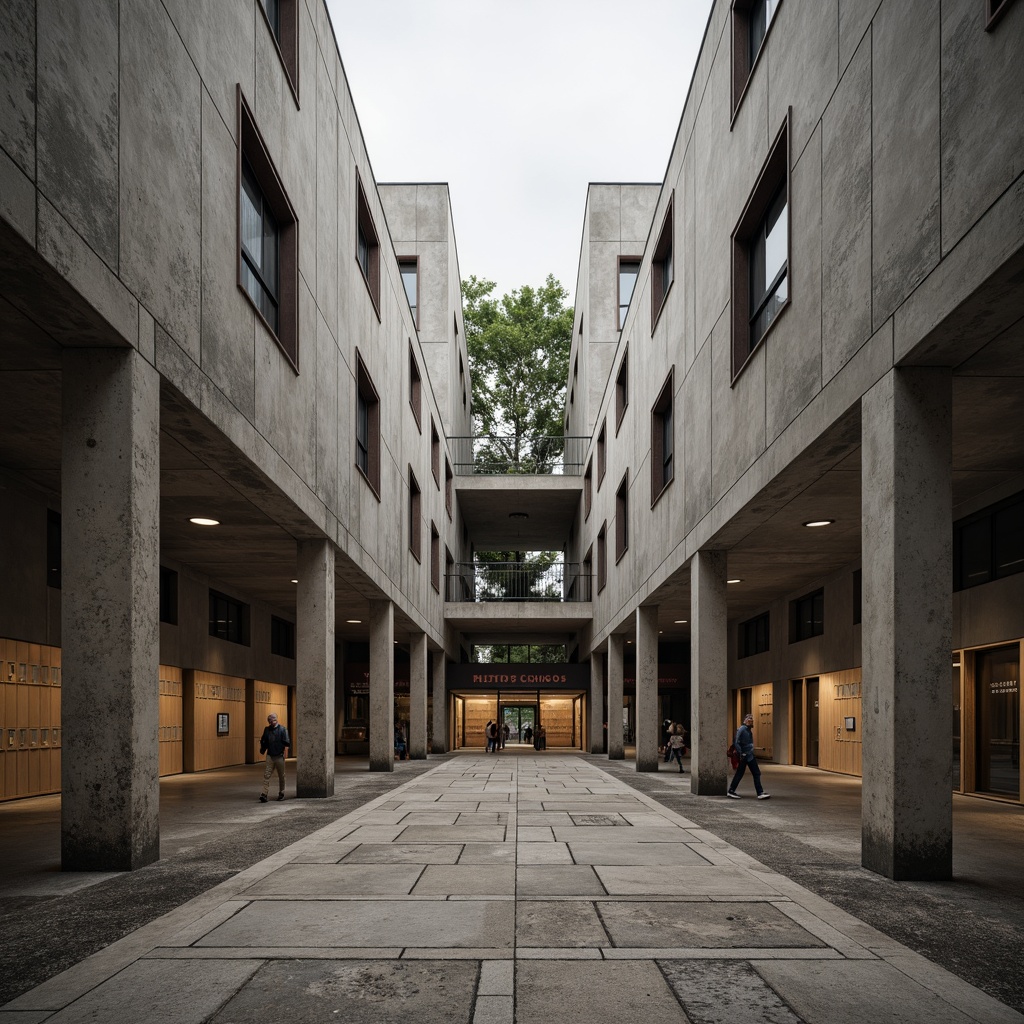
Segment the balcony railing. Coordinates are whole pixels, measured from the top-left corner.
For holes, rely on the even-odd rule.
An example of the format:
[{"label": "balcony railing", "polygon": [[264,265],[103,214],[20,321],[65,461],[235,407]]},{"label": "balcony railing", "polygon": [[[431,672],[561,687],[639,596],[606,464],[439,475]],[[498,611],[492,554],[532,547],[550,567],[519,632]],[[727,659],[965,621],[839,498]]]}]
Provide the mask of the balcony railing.
[{"label": "balcony railing", "polygon": [[454,459],[454,472],[459,475],[487,475],[526,474],[580,476],[583,472],[583,462],[590,441],[589,437],[513,437],[494,435],[457,436],[449,439]]},{"label": "balcony railing", "polygon": [[519,562],[485,563],[450,563],[445,580],[445,600],[461,602],[500,602],[525,601],[578,602],[591,601],[592,580],[587,563],[559,562],[543,565]]}]

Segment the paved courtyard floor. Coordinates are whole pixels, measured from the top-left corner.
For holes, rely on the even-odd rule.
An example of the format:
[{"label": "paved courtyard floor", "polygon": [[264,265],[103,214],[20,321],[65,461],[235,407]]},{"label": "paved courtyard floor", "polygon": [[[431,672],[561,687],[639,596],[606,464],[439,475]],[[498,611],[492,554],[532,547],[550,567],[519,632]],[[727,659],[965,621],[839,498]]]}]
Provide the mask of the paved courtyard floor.
[{"label": "paved courtyard floor", "polygon": [[0,1008],[0,1024],[156,1022],[160,1024],[299,1022],[510,1024],[691,1021],[695,1024],[852,1024],[856,1022],[1020,1022],[1024,1017],[581,757],[568,755],[488,757],[482,754],[454,757],[252,866]]}]

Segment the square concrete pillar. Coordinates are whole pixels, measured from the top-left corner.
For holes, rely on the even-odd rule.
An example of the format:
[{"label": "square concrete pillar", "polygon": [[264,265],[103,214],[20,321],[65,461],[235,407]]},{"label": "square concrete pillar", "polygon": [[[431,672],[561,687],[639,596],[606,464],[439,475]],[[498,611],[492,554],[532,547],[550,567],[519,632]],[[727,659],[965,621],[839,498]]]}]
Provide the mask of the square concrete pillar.
[{"label": "square concrete pillar", "polygon": [[109,871],[137,869],[159,858],[159,376],[135,350],[65,350],[62,367],[62,705],[62,758],[61,844],[63,869]]},{"label": "square concrete pillar", "polygon": [[592,652],[590,660],[591,675],[589,697],[589,734],[588,749],[591,754],[604,753],[604,723],[605,685],[603,656],[601,652]]},{"label": "square concrete pillar", "polygon": [[446,656],[444,650],[433,652],[433,688],[432,692],[433,702],[433,724],[432,753],[441,754],[448,752],[447,735],[448,713],[446,683]]},{"label": "square concrete pillar", "polygon": [[369,696],[370,710],[369,733],[369,771],[392,772],[394,767],[394,606],[390,600],[371,600],[369,604],[370,632],[370,667]]},{"label": "square concrete pillar", "polygon": [[297,714],[297,732],[302,738],[302,747],[297,757],[296,791],[299,798],[321,798],[333,796],[335,786],[335,549],[327,538],[298,541],[297,548],[296,708]]},{"label": "square concrete pillar", "polygon": [[951,750],[952,710],[949,687],[952,634],[952,487],[952,377],[949,369],[908,367],[890,370],[862,399],[863,767],[862,806],[862,863],[867,868],[897,880],[938,880],[952,877],[952,781]]},{"label": "square concrete pillar", "polygon": [[409,756],[413,759],[425,759],[427,755],[427,675],[428,659],[427,638],[425,634],[420,633],[413,636],[410,643],[410,717]]},{"label": "square concrete pillar", "polygon": [[659,767],[658,749],[660,730],[660,719],[658,703],[658,606],[640,606],[636,612],[636,767],[637,772],[657,772]]},{"label": "square concrete pillar", "polygon": [[728,766],[726,751],[731,741],[727,721],[727,652],[726,551],[697,551],[691,562],[691,733],[692,765],[691,792],[700,795],[724,795],[726,791]]},{"label": "square concrete pillar", "polygon": [[607,700],[608,714],[608,759],[617,760],[624,758],[623,741],[623,663],[624,641],[622,635],[610,634],[608,640]]}]

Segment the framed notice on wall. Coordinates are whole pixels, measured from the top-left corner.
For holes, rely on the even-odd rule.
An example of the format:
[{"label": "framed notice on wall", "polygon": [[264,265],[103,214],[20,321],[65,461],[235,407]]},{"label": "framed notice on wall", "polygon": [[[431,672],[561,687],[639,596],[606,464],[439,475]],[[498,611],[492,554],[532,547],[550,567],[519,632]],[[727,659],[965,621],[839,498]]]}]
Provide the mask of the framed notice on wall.
[{"label": "framed notice on wall", "polygon": [[229,713],[217,713],[217,736],[228,735],[229,731]]}]

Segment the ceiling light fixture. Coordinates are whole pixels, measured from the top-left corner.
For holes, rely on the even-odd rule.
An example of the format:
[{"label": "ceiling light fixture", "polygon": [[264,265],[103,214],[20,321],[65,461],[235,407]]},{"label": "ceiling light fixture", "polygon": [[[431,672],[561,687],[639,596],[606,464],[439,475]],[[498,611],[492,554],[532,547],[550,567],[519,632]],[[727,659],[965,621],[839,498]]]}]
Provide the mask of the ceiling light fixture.
[{"label": "ceiling light fixture", "polygon": [[361,624],[362,620],[356,619],[349,619],[345,621],[350,624]]},{"label": "ceiling light fixture", "polygon": [[194,517],[189,520],[192,524],[200,526],[216,526],[220,525],[220,521],[210,518]]},{"label": "ceiling light fixture", "polygon": [[675,624],[687,624],[688,620],[674,620]]},{"label": "ceiling light fixture", "polygon": [[817,520],[804,522],[802,526],[809,528],[815,528],[828,526],[833,524],[835,520],[829,519],[825,519],[821,520]]},{"label": "ceiling light fixture", "polygon": [[741,578],[734,578],[732,579],[727,579],[727,584],[736,584],[744,582]]}]

